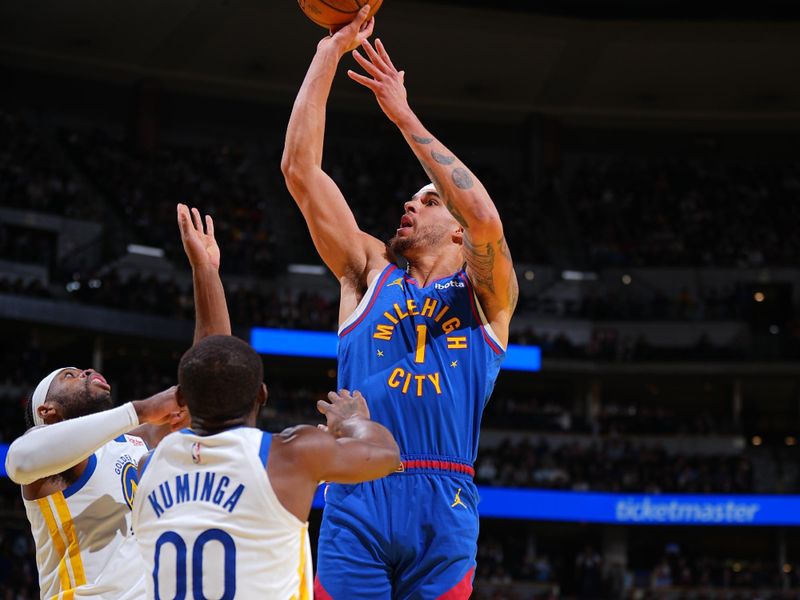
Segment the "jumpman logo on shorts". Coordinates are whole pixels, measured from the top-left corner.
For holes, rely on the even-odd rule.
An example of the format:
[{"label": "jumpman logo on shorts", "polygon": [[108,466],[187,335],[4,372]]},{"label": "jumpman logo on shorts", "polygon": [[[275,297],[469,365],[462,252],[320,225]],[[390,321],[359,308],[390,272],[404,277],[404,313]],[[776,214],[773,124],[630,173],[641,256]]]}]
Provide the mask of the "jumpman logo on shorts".
[{"label": "jumpman logo on shorts", "polygon": [[460,498],[461,488],[458,488],[457,492],[455,496],[455,500],[454,502],[451,506],[451,508],[454,508],[460,505],[466,508],[468,508],[467,507]]}]

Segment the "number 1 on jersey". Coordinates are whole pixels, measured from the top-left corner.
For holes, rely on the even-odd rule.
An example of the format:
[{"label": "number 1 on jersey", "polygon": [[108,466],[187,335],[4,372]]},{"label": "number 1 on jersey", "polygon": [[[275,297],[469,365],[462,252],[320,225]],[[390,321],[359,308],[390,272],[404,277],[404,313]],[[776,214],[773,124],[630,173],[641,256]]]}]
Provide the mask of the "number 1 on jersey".
[{"label": "number 1 on jersey", "polygon": [[425,354],[427,334],[427,325],[416,325],[417,337],[417,343],[415,357],[415,363],[424,363],[425,358]]}]

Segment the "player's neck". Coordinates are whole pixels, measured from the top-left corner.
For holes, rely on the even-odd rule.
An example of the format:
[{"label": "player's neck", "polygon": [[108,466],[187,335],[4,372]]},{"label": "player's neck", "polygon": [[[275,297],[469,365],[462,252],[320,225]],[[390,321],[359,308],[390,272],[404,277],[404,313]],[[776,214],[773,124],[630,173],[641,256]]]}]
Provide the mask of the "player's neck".
[{"label": "player's neck", "polygon": [[191,430],[198,435],[205,436],[217,434],[228,430],[240,427],[255,427],[256,423],[254,418],[250,415],[245,416],[222,421],[215,421],[205,420],[201,418],[192,418]]},{"label": "player's neck", "polygon": [[435,249],[430,252],[407,258],[409,275],[415,279],[422,288],[430,283],[448,276],[458,271],[463,267],[464,259],[460,247],[454,246],[445,250]]}]

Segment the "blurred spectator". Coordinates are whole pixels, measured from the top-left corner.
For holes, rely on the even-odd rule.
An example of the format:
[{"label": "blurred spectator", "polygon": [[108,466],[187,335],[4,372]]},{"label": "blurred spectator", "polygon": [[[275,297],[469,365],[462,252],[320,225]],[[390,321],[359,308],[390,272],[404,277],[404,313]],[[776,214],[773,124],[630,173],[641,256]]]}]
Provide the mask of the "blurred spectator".
[{"label": "blurred spectator", "polygon": [[535,444],[524,438],[515,444],[506,439],[495,448],[482,448],[477,462],[476,479],[479,483],[499,486],[562,489],[580,491],[637,492],[653,493],[670,492],[705,493],[753,493],[753,467],[745,455],[718,456],[670,454],[657,445],[611,438],[599,440],[588,445],[571,442],[552,448],[544,439]]},{"label": "blurred spectator", "polygon": [[19,114],[12,113],[0,108],[0,205],[45,212],[79,218],[91,218],[97,214],[98,208],[85,192],[77,180],[57,165],[41,138],[25,122]]},{"label": "blurred spectator", "polygon": [[796,266],[800,243],[794,233],[800,223],[800,183],[796,164],[760,163],[740,164],[720,161],[674,160],[617,157],[606,159],[587,159],[580,165],[571,182],[568,197],[574,207],[592,266],[717,266],[760,267],[766,265]]}]

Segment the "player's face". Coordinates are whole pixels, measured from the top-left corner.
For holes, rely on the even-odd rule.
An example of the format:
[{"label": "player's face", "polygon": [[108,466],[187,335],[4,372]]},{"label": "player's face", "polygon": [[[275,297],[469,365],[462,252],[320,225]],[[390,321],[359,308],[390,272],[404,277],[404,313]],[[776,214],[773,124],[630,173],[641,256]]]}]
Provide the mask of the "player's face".
[{"label": "player's face", "polygon": [[400,225],[390,243],[392,250],[398,254],[402,255],[409,250],[424,247],[434,247],[446,243],[451,243],[453,234],[458,228],[458,224],[447,209],[438,194],[433,192],[426,192],[415,196],[403,206],[405,210],[401,220]]},{"label": "player's face", "polygon": [[75,369],[65,369],[59,373],[51,385],[48,394],[48,400],[52,399],[58,402],[62,409],[62,418],[69,419],[94,413],[112,408],[111,388],[103,376],[92,369],[83,370]]}]

